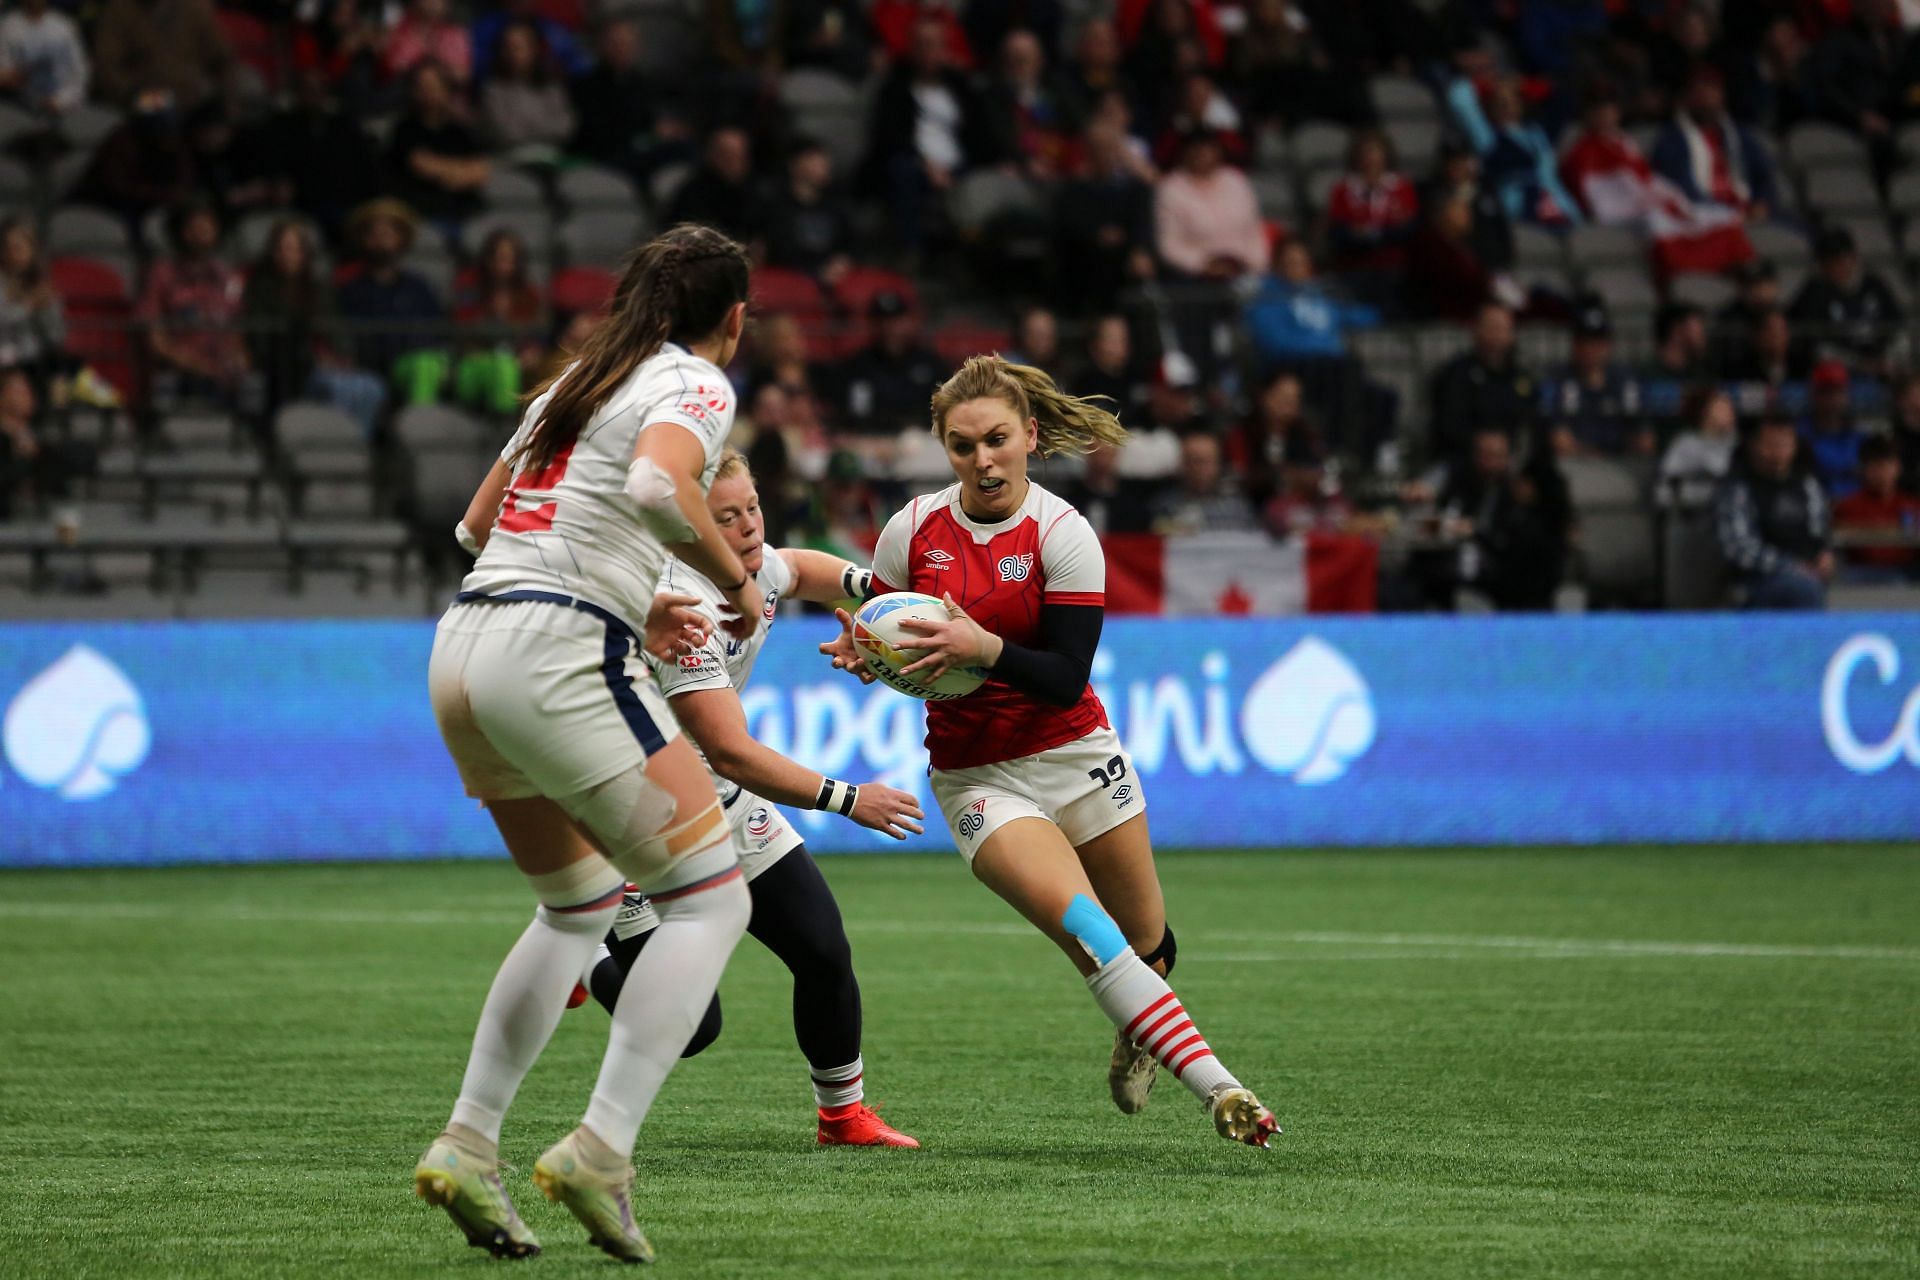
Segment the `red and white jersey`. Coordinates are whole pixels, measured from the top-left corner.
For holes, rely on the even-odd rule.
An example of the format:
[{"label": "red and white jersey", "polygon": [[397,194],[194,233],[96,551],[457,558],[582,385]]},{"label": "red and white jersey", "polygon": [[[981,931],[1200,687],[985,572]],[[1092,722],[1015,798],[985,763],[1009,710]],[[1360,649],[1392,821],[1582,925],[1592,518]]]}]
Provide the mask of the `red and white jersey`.
[{"label": "red and white jersey", "polygon": [[[957,483],[938,493],[917,498],[889,521],[877,544],[873,568],[875,595],[902,589],[954,598],[978,624],[1007,642],[1032,648],[1039,643],[1042,604],[1104,605],[1105,564],[1102,549],[1090,525],[1070,504],[1034,483],[1017,512],[993,524],[974,521],[963,512]],[[1041,701],[991,678],[972,696],[927,705],[927,744],[934,769],[963,769],[1031,755],[1075,740],[1109,724],[1104,708],[1090,686],[1070,709]]]},{"label": "red and white jersey", "polygon": [[[639,433],[653,423],[675,423],[694,433],[704,447],[705,464],[699,482],[703,492],[710,486],[734,420],[735,395],[722,369],[671,342],[646,360],[595,411],[589,427],[546,468],[514,474],[482,553],[461,588],[490,595],[517,589],[543,590],[580,598],[615,613],[637,629],[642,626],[669,553],[645,527],[625,486]],[[552,391],[533,402],[501,456],[508,464],[544,413]]]}]

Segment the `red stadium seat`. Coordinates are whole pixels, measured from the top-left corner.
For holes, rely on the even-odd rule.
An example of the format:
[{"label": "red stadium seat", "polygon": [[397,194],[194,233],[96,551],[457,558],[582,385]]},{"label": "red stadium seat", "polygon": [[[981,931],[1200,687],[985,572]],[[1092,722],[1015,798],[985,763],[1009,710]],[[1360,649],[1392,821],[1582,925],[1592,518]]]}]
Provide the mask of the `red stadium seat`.
[{"label": "red stadium seat", "polygon": [[957,366],[971,356],[1005,351],[1012,346],[1012,333],[1003,328],[965,322],[956,322],[944,326],[933,333],[931,340],[935,349],[950,365]]},{"label": "red stadium seat", "polygon": [[617,279],[613,273],[597,267],[579,266],[562,269],[554,276],[551,288],[551,303],[556,312],[571,313],[603,311],[609,307],[617,285]]},{"label": "red stadium seat", "polygon": [[54,258],[49,265],[49,280],[56,294],[66,301],[109,302],[126,302],[129,297],[128,284],[116,267],[104,261],[81,256]]},{"label": "red stadium seat", "polygon": [[876,295],[886,292],[896,292],[907,301],[910,309],[918,310],[919,306],[916,287],[911,279],[899,273],[873,267],[854,267],[847,272],[835,287],[835,298],[857,328],[864,325],[868,308]]},{"label": "red stadium seat", "polygon": [[49,263],[49,279],[57,296],[61,299],[68,329],[67,350],[113,385],[126,403],[131,403],[138,386],[131,338],[132,306],[127,284],[115,265],[83,257],[58,257]]},{"label": "red stadium seat", "polygon": [[815,281],[804,273],[778,268],[768,268],[754,272],[752,279],[752,300],[755,310],[795,314],[805,325],[811,323],[826,311],[826,301]]}]

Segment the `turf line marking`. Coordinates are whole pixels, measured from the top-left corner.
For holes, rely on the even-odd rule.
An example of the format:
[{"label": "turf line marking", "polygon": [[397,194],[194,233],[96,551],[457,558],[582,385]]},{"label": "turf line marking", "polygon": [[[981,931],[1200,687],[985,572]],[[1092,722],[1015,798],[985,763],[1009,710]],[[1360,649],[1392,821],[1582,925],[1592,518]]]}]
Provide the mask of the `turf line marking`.
[{"label": "turf line marking", "polygon": [[[1250,943],[1375,949],[1383,959],[1394,949],[1406,949],[1428,958],[1465,958],[1435,955],[1444,952],[1503,951],[1544,957],[1577,958],[1633,956],[1724,958],[1791,958],[1920,961],[1920,947],[1696,942],[1477,935],[1313,931],[1269,932],[1194,930],[1193,941],[1203,943]],[[184,910],[160,903],[0,902],[0,917],[127,919],[169,920],[186,918],[235,922],[426,926],[525,923],[532,915],[532,906],[516,909],[496,903],[475,910],[324,910],[311,908],[232,906]],[[1008,922],[933,923],[848,920],[850,932],[1006,936],[1028,936],[1034,933],[1030,925]],[[1278,960],[1290,957],[1272,952],[1210,953],[1215,959]]]}]

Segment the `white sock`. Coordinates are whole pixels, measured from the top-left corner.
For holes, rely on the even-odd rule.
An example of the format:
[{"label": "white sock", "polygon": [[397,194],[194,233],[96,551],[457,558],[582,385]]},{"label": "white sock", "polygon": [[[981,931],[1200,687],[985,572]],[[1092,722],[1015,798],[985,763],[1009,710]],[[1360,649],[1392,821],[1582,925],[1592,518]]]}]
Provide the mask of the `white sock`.
[{"label": "white sock", "polygon": [[1221,1065],[1167,983],[1128,948],[1088,978],[1087,985],[1105,1014],[1131,1039],[1151,1051],[1156,1060],[1204,1102],[1221,1085],[1238,1085],[1237,1079]]},{"label": "white sock", "polygon": [[811,1069],[811,1079],[817,1107],[822,1109],[840,1107],[861,1102],[864,1096],[863,1081],[863,1060],[857,1055],[852,1062],[843,1066],[827,1069]]},{"label": "white sock", "polygon": [[449,1123],[467,1126],[492,1142],[498,1142],[503,1117],[519,1086],[548,1041],[565,1008],[566,1002],[586,960],[612,923],[620,901],[616,894],[601,907],[591,902],[571,910],[542,905],[500,967],[482,1010],[462,1088]]},{"label": "white sock", "polygon": [[[635,961],[614,1010],[609,1041],[599,1078],[583,1123],[621,1158],[630,1158],[642,1120],[702,1018],[733,949],[745,931],[751,912],[751,897],[736,863],[716,878],[699,881],[682,889],[651,896],[661,922],[656,934]],[[731,857],[731,832],[719,846]]]}]

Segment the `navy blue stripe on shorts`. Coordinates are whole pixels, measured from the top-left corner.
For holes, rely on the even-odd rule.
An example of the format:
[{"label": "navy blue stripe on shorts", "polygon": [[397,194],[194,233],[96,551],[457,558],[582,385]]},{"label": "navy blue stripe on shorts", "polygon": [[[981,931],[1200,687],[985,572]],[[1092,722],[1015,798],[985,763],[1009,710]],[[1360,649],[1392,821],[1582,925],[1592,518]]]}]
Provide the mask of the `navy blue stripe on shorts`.
[{"label": "navy blue stripe on shorts", "polygon": [[455,596],[455,603],[506,603],[532,601],[556,604],[590,614],[600,620],[606,629],[601,674],[622,717],[648,758],[665,748],[665,740],[633,686],[633,680],[626,670],[626,657],[641,650],[642,643],[629,624],[617,615],[593,603],[563,594],[533,590],[518,590],[493,595],[477,592],[462,592]]}]

